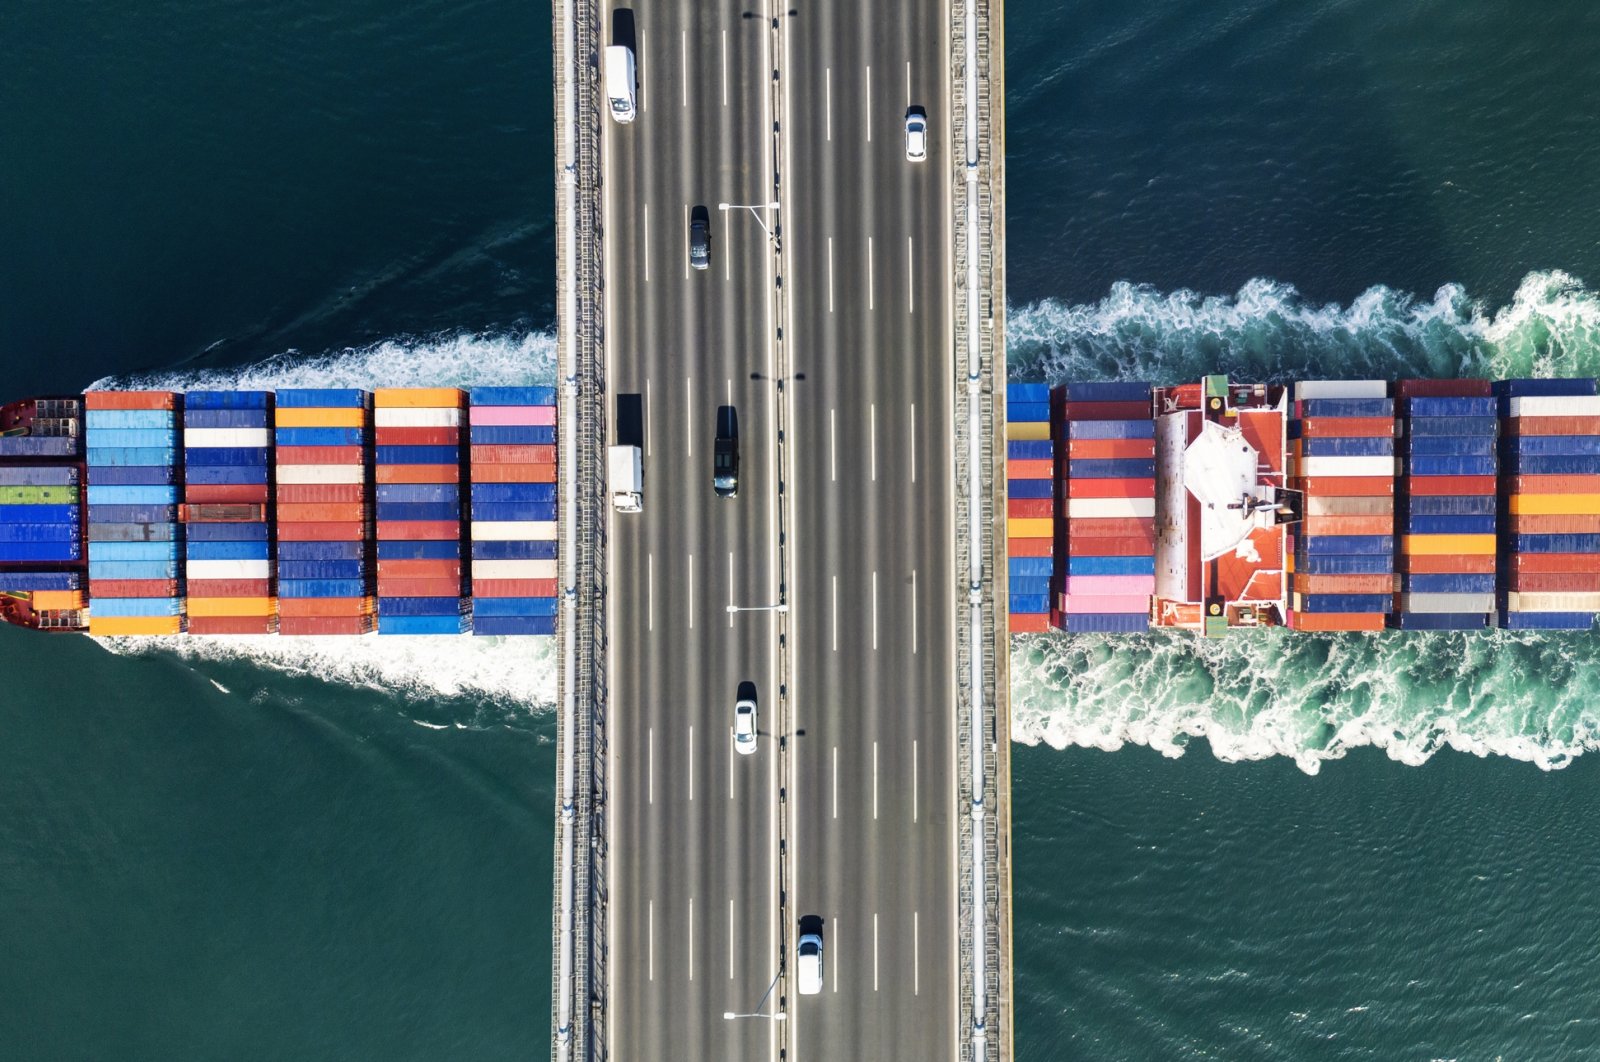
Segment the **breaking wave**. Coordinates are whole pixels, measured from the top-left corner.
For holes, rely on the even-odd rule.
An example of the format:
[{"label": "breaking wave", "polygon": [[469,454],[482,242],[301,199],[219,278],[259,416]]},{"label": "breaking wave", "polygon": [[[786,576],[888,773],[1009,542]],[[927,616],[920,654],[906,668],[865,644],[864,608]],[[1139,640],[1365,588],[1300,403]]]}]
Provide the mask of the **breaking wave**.
[{"label": "breaking wave", "polygon": [[[465,637],[461,638],[381,637],[375,635],[357,638],[261,637],[97,638],[108,651],[121,655],[169,653],[202,668],[206,662],[247,662],[273,670],[393,693],[415,702],[410,711],[439,698],[474,698],[497,704],[543,709],[554,706],[559,666],[553,638]],[[232,369],[164,372],[103,378],[89,388],[209,389],[269,389],[295,387],[455,386],[552,384],[556,373],[556,346],[553,332],[507,334],[449,334],[426,337],[396,337],[366,346],[308,356],[290,350],[261,362]],[[446,725],[476,725],[453,717],[432,721]]]},{"label": "breaking wave", "polygon": [[[1018,742],[1111,749],[1132,742],[1176,757],[1199,737],[1225,762],[1288,756],[1309,774],[1355,747],[1376,746],[1398,761],[1419,765],[1441,749],[1507,756],[1553,770],[1600,746],[1600,709],[1586,692],[1600,687],[1600,634],[1458,633],[1311,634],[1273,631],[1240,633],[1215,643],[1178,633],[1120,636],[1046,634],[1015,637],[1011,647],[1013,734]],[[1554,376],[1600,374],[1600,295],[1566,272],[1529,273],[1507,305],[1491,308],[1451,284],[1426,300],[1378,285],[1346,305],[1312,303],[1286,283],[1256,279],[1229,297],[1119,283],[1098,303],[1076,306],[1047,302],[1012,310],[1008,326],[1010,376],[1017,380],[1144,379],[1171,384],[1218,371],[1242,379]]]}]

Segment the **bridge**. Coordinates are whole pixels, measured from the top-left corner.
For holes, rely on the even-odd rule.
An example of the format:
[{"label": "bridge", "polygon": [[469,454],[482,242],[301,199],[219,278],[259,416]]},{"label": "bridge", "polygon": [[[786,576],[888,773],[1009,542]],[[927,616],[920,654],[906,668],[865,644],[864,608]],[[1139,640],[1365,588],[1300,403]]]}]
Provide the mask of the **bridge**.
[{"label": "bridge", "polygon": [[[988,485],[1004,481],[1002,37],[1000,5],[978,0],[866,5],[839,0],[639,0],[631,7],[562,0],[555,5],[564,587],[552,1013],[554,1059],[1005,1059],[1011,1055],[1007,715],[1003,504]],[[640,446],[645,470],[642,513],[609,510],[603,449],[612,442]],[[627,45],[637,61],[636,119],[623,124],[606,117],[603,48]],[[822,991],[802,995],[796,954],[801,934],[822,938]],[[724,498],[711,484],[717,437],[737,439],[737,494]],[[734,703],[755,702],[755,752],[734,749]],[[926,159],[908,159],[906,115],[919,107],[929,118]],[[709,253],[690,253],[695,223],[703,227]]]}]

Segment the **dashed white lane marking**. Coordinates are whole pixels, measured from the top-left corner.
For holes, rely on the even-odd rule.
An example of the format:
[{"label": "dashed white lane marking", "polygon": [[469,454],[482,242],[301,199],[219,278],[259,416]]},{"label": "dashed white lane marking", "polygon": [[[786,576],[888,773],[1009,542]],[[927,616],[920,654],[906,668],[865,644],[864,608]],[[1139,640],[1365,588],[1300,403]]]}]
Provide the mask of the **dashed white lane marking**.
[{"label": "dashed white lane marking", "polygon": [[872,89],[871,68],[869,64],[865,70],[866,88],[864,96],[864,104],[866,124],[866,140],[870,143],[872,139]]},{"label": "dashed white lane marking", "polygon": [[915,277],[913,264],[914,260],[914,237],[907,236],[907,279],[908,313],[914,313],[915,306],[914,291],[914,281]]},{"label": "dashed white lane marking", "polygon": [[682,95],[682,107],[687,107],[689,72],[688,73],[686,30],[681,32],[680,48]]},{"label": "dashed white lane marking", "polygon": [[830,313],[834,312],[834,297],[833,293],[834,281],[833,254],[833,238],[828,236],[827,245],[828,287],[828,305]]},{"label": "dashed white lane marking", "polygon": [[877,821],[879,808],[878,793],[878,743],[873,741],[872,758],[873,763],[872,770],[873,781],[872,787],[873,818]]},{"label": "dashed white lane marking", "polygon": [[877,573],[875,570],[872,574],[871,585],[872,589],[871,600],[872,628],[872,643],[875,651],[878,647],[878,582]]},{"label": "dashed white lane marking", "polygon": [[838,746],[832,746],[832,815],[833,819],[838,819]]},{"label": "dashed white lane marking", "polygon": [[694,622],[694,556],[691,552],[688,556],[688,627],[693,630]]},{"label": "dashed white lane marking", "polygon": [[827,141],[831,141],[831,68],[825,68],[825,137]]},{"label": "dashed white lane marking", "polygon": [[838,602],[837,575],[832,577],[832,652],[838,652]]},{"label": "dashed white lane marking", "polygon": [[643,205],[643,276],[644,282],[648,283],[650,279],[650,271],[649,266],[650,256],[649,207],[647,203]]},{"label": "dashed white lane marking", "polygon": [[873,252],[873,239],[870,235],[867,239],[867,263],[868,267],[867,288],[869,310],[876,308],[874,295],[875,283],[875,276]]},{"label": "dashed white lane marking", "polygon": [[653,900],[648,902],[647,911],[647,939],[648,963],[647,968],[648,980],[653,981],[654,961],[653,916]]},{"label": "dashed white lane marking", "polygon": [[690,724],[688,731],[688,799],[692,802],[694,798],[694,728]]},{"label": "dashed white lane marking", "polygon": [[653,554],[647,554],[647,630],[653,631]]},{"label": "dashed white lane marking", "polygon": [[653,727],[647,729],[647,802],[653,806],[654,776],[654,750]]}]

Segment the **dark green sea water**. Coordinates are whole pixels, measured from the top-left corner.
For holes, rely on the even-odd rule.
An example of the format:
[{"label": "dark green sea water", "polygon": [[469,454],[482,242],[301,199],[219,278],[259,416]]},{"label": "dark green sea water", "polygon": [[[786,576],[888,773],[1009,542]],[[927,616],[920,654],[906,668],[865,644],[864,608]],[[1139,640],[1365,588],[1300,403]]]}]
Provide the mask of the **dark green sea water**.
[{"label": "dark green sea water", "polygon": [[[1019,639],[1014,649],[1018,1046],[1020,1059],[1597,1059],[1595,928],[1600,638],[1487,636],[1251,637],[1203,647],[1187,639]],[[358,1060],[527,1058],[548,1050],[553,658],[514,641],[196,642],[154,649],[0,632],[0,1059]],[[1172,0],[1133,6],[1017,0],[1007,7],[1012,374],[1027,378],[1457,374],[1600,373],[1600,8],[1578,3]],[[510,3],[266,0],[254,5],[19,1],[0,16],[0,376],[6,396],[76,389],[108,376],[182,384],[513,382],[550,378],[553,269],[548,7]]]}]

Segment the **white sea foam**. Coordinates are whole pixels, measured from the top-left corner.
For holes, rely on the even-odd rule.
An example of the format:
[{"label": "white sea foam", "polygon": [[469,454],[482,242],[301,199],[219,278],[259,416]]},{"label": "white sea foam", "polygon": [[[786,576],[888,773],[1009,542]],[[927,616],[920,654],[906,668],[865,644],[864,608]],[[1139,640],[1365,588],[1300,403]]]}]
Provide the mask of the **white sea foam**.
[{"label": "white sea foam", "polygon": [[[1355,747],[1376,746],[1398,761],[1420,765],[1442,748],[1515,758],[1552,770],[1600,746],[1600,711],[1586,693],[1600,685],[1600,638],[1590,634],[1537,633],[1321,635],[1243,631],[1216,642],[1176,633],[1128,637],[1050,634],[1016,637],[1011,646],[1013,733],[1019,742],[1112,749],[1135,742],[1175,757],[1199,737],[1225,762],[1288,756],[1309,774]],[[1123,378],[1173,384],[1216,371],[1251,380],[1342,377],[1600,375],[1600,295],[1567,273],[1529,273],[1505,307],[1488,307],[1454,284],[1425,299],[1374,286],[1348,305],[1310,303],[1287,283],[1256,279],[1228,297],[1118,283],[1099,303],[1075,306],[1049,302],[1013,310],[1007,327],[1012,379],[1058,382]]]},{"label": "white sea foam", "polygon": [[[186,637],[96,639],[108,650],[117,654],[168,653],[192,662],[203,673],[206,663],[247,661],[269,669],[395,693],[422,704],[443,698],[467,698],[543,710],[554,706],[558,673],[553,637],[471,637],[456,639],[417,637]],[[269,389],[295,387],[472,386],[553,384],[555,377],[555,339],[549,332],[509,334],[450,334],[427,337],[397,337],[363,347],[306,356],[290,350],[256,364],[227,370],[177,371],[101,379],[89,388],[209,389]],[[462,725],[457,718],[440,725]]]}]

